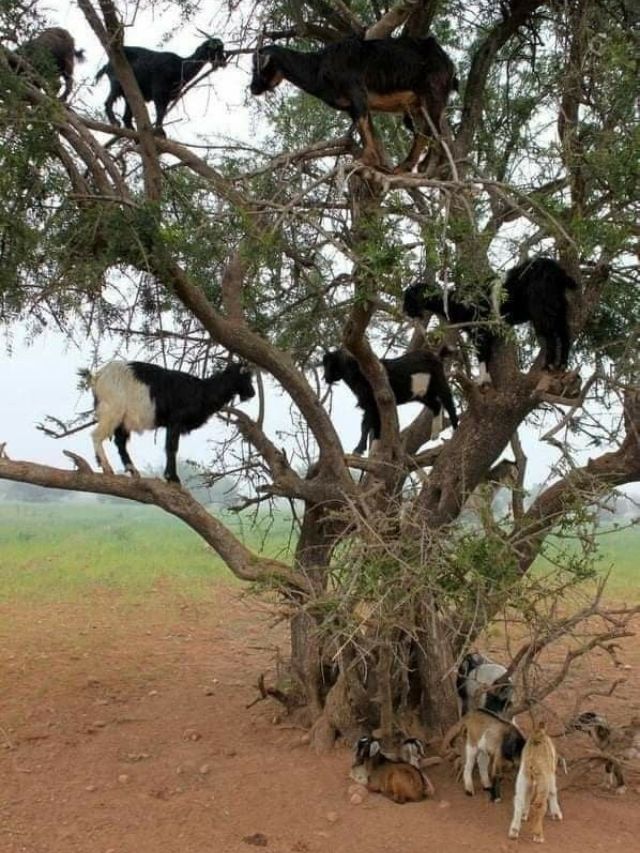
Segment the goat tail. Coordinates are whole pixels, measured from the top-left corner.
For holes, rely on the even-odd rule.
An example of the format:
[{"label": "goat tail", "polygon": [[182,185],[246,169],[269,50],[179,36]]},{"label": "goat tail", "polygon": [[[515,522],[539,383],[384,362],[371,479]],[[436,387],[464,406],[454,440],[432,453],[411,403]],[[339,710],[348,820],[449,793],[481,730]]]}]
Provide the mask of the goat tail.
[{"label": "goat tail", "polygon": [[447,757],[453,752],[452,745],[456,738],[460,735],[464,735],[466,731],[466,723],[464,719],[451,726],[445,734],[442,740],[439,751],[442,756]]},{"label": "goat tail", "polygon": [[102,67],[98,70],[94,79],[94,85],[97,84],[101,77],[105,75],[107,73],[109,66],[109,62]]},{"label": "goat tail", "polygon": [[74,55],[76,59],[80,62],[84,62],[86,58],[84,49],[77,49],[79,50],[74,50]]},{"label": "goat tail", "polygon": [[79,390],[90,390],[93,386],[93,381],[94,377],[91,371],[87,368],[80,368],[77,372],[79,379],[78,386]]}]

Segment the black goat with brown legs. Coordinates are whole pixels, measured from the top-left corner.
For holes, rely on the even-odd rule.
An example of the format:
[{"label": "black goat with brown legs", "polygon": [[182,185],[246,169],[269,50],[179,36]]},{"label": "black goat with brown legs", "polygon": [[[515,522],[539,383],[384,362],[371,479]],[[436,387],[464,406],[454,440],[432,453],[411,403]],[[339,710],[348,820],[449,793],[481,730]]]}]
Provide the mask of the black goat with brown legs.
[{"label": "black goat with brown legs", "polygon": [[405,160],[395,170],[410,171],[418,162],[429,138],[433,136],[431,124],[438,132],[450,92],[458,86],[452,61],[432,35],[425,38],[402,37],[395,39],[366,40],[351,38],[329,45],[316,52],[303,52],[276,45],[269,45],[257,51],[254,57],[251,91],[255,96],[273,90],[284,78],[336,109],[348,112],[361,135],[364,146],[362,163],[378,167],[382,165],[374,136],[369,113],[373,111],[403,114],[405,124],[414,132],[414,142]]},{"label": "black goat with brown legs", "polygon": [[52,27],[44,30],[33,38],[20,45],[15,52],[17,59],[13,58],[9,62],[16,71],[25,72],[27,64],[42,77],[46,80],[54,76],[57,78],[62,77],[64,81],[64,91],[60,97],[61,101],[66,101],[72,89],[75,60],[84,61],[84,50],[75,50],[75,43],[73,37],[66,29],[58,27]]},{"label": "black goat with brown legs", "polygon": [[476,349],[480,365],[480,383],[490,383],[491,360],[495,336],[485,322],[492,319],[492,314],[510,326],[530,322],[544,346],[544,368],[548,370],[566,370],[570,350],[571,340],[568,318],[567,291],[577,289],[577,282],[566,273],[557,261],[549,258],[537,258],[523,262],[509,271],[503,284],[489,289],[473,304],[462,301],[455,290],[445,300],[441,294],[435,295],[425,283],[416,283],[406,289],[404,295],[404,311],[409,317],[418,318],[427,312],[433,312],[441,318],[454,324],[470,324],[466,330]]},{"label": "black goat with brown legs", "polygon": [[[209,38],[188,57],[182,57],[170,52],[161,52],[140,47],[128,46],[123,48],[125,56],[128,60],[145,102],[153,101],[156,109],[155,127],[158,135],[164,135],[163,122],[169,104],[179,96],[187,83],[197,75],[207,62],[211,63],[214,69],[224,65],[226,61],[223,42],[216,38]],[[95,83],[105,74],[109,77],[111,88],[105,104],[105,111],[111,124],[119,126],[119,122],[114,115],[112,107],[116,100],[121,97],[125,99],[125,109],[123,119],[125,127],[133,129],[132,111],[110,61],[97,72]]]}]

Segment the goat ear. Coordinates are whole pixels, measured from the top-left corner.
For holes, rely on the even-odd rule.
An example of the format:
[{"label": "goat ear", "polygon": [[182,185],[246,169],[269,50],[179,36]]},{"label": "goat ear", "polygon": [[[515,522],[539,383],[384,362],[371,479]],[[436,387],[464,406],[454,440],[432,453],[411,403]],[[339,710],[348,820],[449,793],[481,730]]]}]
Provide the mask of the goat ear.
[{"label": "goat ear", "polygon": [[372,757],[380,752],[380,744],[377,740],[373,740],[370,745],[369,752],[369,756]]},{"label": "goat ear", "polygon": [[261,53],[257,53],[258,63],[258,67],[261,72],[265,70],[271,60],[270,55]]}]

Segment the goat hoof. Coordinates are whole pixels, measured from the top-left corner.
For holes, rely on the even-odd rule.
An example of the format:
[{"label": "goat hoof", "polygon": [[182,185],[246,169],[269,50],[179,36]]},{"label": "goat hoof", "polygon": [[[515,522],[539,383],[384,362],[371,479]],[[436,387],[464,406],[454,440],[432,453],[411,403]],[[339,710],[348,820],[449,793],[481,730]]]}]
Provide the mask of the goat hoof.
[{"label": "goat hoof", "polygon": [[510,829],[509,832],[508,837],[511,839],[518,839],[519,837],[519,830],[515,829]]},{"label": "goat hoof", "polygon": [[537,834],[532,836],[532,841],[535,843],[544,843],[544,837],[541,835],[537,835]]},{"label": "goat hoof", "polygon": [[470,797],[474,796],[474,792],[473,791],[465,790],[465,794]]}]

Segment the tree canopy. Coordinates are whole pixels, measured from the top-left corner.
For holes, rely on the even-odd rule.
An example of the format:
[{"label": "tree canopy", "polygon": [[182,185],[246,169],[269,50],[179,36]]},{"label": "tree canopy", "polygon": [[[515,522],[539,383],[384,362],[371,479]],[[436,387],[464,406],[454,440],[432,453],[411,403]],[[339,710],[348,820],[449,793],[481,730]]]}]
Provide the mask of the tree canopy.
[{"label": "tree canopy", "polygon": [[[112,127],[98,114],[60,103],[42,80],[13,71],[9,50],[42,24],[25,4],[5,2],[0,16],[6,40],[0,63],[0,193],[0,322],[56,325],[70,335],[117,327],[122,336],[143,335],[151,352],[203,372],[211,354],[228,351],[248,360],[291,401],[293,442],[285,449],[264,429],[264,409],[276,404],[267,393],[256,420],[237,408],[227,412],[230,440],[220,449],[217,465],[239,477],[249,504],[280,497],[297,503],[298,544],[291,563],[254,554],[187,491],[154,479],[103,475],[76,457],[76,472],[1,457],[0,477],[60,488],[94,491],[157,504],[197,529],[240,578],[277,585],[292,622],[292,669],[320,746],[364,717],[385,726],[407,706],[419,707],[426,722],[439,726],[454,714],[453,690],[445,677],[457,657],[500,609],[520,604],[530,568],[552,529],[588,523],[590,507],[617,486],[640,479],[640,398],[637,384],[640,289],[638,278],[638,20],[631,3],[604,0],[463,2],[457,0],[220,2],[215,17],[226,24],[214,34],[241,52],[271,39],[307,51],[349,37],[377,38],[434,33],[455,62],[460,85],[439,135],[418,171],[398,174],[363,166],[347,117],[287,83],[255,105],[257,139],[250,144],[227,142],[196,147],[158,136],[124,54],[123,9],[111,0],[79,0],[79,6],[112,63],[134,114],[135,130]],[[490,389],[474,384],[474,354],[455,329],[431,322],[427,337],[402,315],[402,290],[414,280],[456,285],[472,303],[488,292],[496,275],[537,254],[556,257],[581,286],[571,306],[572,373],[547,376],[532,330],[501,328]],[[428,409],[400,431],[394,399],[378,357],[443,341],[457,345],[448,367],[461,414],[459,430],[426,450],[432,419]],[[347,346],[373,388],[382,423],[381,442],[364,460],[346,453],[330,417],[318,368],[325,347]],[[460,519],[467,497],[491,478],[491,470],[511,443],[519,470],[510,517],[471,537]],[[523,488],[525,465],[517,430],[543,413],[556,418],[544,437],[561,451],[556,479],[525,508]],[[410,142],[398,116],[374,116],[380,145],[391,165],[402,160]],[[207,9],[184,3],[184,20],[206,23]],[[590,444],[601,453],[580,466],[573,449]],[[375,685],[363,673],[363,658],[374,662]],[[582,580],[585,565],[562,566]],[[239,52],[229,62],[250,63],[251,57]],[[612,419],[592,414],[606,406]]]}]

